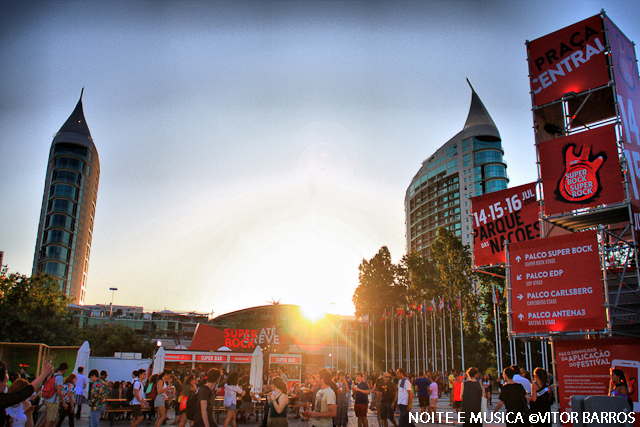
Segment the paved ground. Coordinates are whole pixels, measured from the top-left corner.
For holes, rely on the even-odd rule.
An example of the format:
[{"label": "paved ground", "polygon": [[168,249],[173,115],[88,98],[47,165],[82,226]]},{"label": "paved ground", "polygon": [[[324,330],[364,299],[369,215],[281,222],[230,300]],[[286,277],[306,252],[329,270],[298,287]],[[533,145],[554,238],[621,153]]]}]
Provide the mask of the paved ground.
[{"label": "paved ground", "polygon": [[[451,426],[460,425],[457,421],[457,417],[454,410],[449,405],[449,399],[448,395],[444,395],[439,400],[437,406],[437,413],[441,418],[434,423],[423,417],[422,422],[418,422],[417,425],[444,426]],[[75,427],[89,427],[89,409],[87,405],[83,405],[82,419],[75,421]],[[288,418],[290,427],[310,427],[310,424],[301,419],[296,419],[292,413]],[[375,412],[369,411],[368,416],[369,427],[380,427]],[[349,411],[349,420],[348,427],[357,427],[357,421],[352,408]],[[252,416],[247,424],[238,424],[238,427],[247,426],[260,426]],[[116,420],[113,427],[125,427],[129,425],[129,422],[124,420]],[[493,404],[489,406],[489,412],[492,412],[498,400],[497,394],[493,394]],[[174,412],[169,410],[169,420],[164,427],[171,427],[171,422],[174,418]],[[505,426],[505,423],[495,422],[485,423],[485,426],[492,426],[498,427]],[[417,397],[414,401],[412,412],[417,413],[419,412]],[[100,420],[100,427],[109,427],[109,422],[105,420]],[[139,427],[146,427],[147,423],[144,419]],[[67,427],[67,421],[65,420],[62,427]],[[224,421],[224,415],[221,419],[221,425]],[[396,414],[396,420],[398,419]]]}]

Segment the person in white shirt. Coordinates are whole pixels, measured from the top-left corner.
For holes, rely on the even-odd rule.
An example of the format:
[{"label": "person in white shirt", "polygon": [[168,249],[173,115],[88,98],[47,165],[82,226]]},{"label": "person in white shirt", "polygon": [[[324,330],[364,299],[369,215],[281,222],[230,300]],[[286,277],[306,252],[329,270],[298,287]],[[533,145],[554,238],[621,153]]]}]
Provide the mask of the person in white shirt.
[{"label": "person in white shirt", "polygon": [[523,376],[517,373],[521,372],[520,368],[516,365],[512,365],[511,367],[516,373],[514,376],[513,377],[513,381],[518,384],[521,384],[525,390],[527,394],[531,395],[531,382],[528,380]]},{"label": "person in white shirt", "polygon": [[396,397],[397,406],[399,411],[399,427],[409,427],[409,413],[411,410],[413,399],[413,394],[411,382],[406,376],[406,374],[403,368],[398,368],[396,373],[399,380],[398,387],[398,391]]},{"label": "person in white shirt", "polygon": [[134,380],[132,385],[133,389],[133,398],[130,403],[132,411],[132,418],[130,426],[133,427],[137,427],[142,420],[142,409],[149,407],[144,391],[144,387],[142,383],[145,379],[147,374],[145,369],[139,369],[138,372],[138,378]]},{"label": "person in white shirt", "polygon": [[76,415],[76,419],[81,419],[81,410],[82,404],[86,403],[85,389],[88,383],[87,377],[83,375],[84,367],[78,367],[78,370],[76,384],[76,389],[74,398],[74,402],[77,408]]}]

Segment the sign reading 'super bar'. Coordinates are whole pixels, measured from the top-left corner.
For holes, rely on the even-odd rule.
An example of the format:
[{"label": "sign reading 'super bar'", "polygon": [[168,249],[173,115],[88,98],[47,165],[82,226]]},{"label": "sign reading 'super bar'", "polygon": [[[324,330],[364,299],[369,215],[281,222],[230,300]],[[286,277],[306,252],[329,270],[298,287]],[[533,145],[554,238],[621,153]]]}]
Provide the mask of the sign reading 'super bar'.
[{"label": "sign reading 'super bar'", "polygon": [[473,251],[474,266],[481,266],[504,263],[505,259],[504,242],[518,242],[531,240],[539,237],[538,209],[536,199],[535,182],[516,187],[475,197],[472,198],[474,246]]},{"label": "sign reading 'super bar'", "polygon": [[543,142],[539,144],[540,166],[544,192],[544,209],[546,216],[604,204],[624,202],[623,181],[616,143],[615,124]]},{"label": "sign reading 'super bar'", "polygon": [[530,81],[535,107],[555,101],[560,100],[565,93],[573,92],[578,93],[606,85],[609,81],[609,76],[605,54],[605,45],[602,20],[601,16],[597,15],[532,41],[528,42],[529,58]]},{"label": "sign reading 'super bar'", "polygon": [[629,173],[630,186],[629,190],[633,213],[636,239],[640,241],[640,110],[640,81],[633,44],[613,23],[607,16],[605,22],[610,46],[618,105],[622,122],[622,140]]},{"label": "sign reading 'super bar'", "polygon": [[514,333],[537,333],[600,330],[606,328],[606,315],[604,305],[604,295],[596,231],[588,231],[512,244],[509,248],[509,253],[511,288],[511,301],[513,328]]}]

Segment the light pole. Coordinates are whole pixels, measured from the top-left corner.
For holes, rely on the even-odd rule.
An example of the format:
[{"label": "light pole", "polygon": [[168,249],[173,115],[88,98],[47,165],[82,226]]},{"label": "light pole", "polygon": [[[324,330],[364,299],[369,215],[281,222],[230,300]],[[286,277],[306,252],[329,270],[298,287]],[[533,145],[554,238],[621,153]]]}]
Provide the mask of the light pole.
[{"label": "light pole", "polygon": [[111,287],[113,288],[109,288],[110,291],[112,291],[112,299],[110,309],[110,318],[112,317],[113,307],[114,293],[119,289]]}]

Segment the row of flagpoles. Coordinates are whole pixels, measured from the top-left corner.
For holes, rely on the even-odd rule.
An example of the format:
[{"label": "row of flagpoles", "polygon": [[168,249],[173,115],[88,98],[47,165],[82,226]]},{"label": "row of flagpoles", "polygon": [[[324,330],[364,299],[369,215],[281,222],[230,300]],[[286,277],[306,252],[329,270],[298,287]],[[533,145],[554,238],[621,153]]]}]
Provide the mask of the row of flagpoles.
[{"label": "row of flagpoles", "polygon": [[[342,333],[336,334],[332,344],[332,354],[331,367],[340,370],[351,371],[351,367],[357,370],[372,372],[383,367],[387,370],[402,367],[410,371],[428,370],[446,372],[452,369],[465,370],[463,312],[460,295],[457,300],[459,330],[460,334],[458,344],[454,340],[454,317],[450,298],[446,304],[444,298],[432,299],[429,304],[425,301],[420,304],[414,304],[385,311],[379,320],[372,314],[361,316],[356,323],[349,322],[342,325]],[[500,323],[500,303],[495,287],[492,287],[492,297],[494,318],[496,366],[498,373],[503,371],[502,329]],[[512,338],[509,342],[509,353],[511,364],[517,363],[516,341]],[[525,343],[525,362],[527,368],[531,367],[532,343]],[[542,342],[540,351],[544,367],[548,365],[547,344]],[[376,332],[376,324],[384,327],[384,341],[380,329]],[[384,364],[380,363],[380,359],[384,359]]]}]

